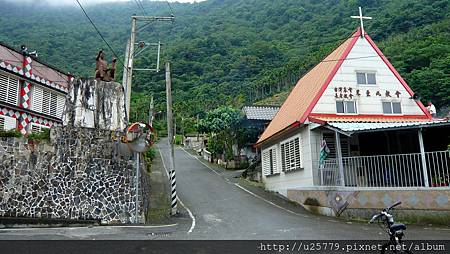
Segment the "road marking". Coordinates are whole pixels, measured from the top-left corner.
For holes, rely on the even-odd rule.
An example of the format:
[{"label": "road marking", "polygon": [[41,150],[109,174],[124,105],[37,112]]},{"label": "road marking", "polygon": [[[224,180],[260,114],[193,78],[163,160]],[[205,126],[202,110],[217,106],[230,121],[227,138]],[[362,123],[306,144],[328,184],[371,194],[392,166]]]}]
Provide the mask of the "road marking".
[{"label": "road marking", "polygon": [[248,190],[237,183],[234,184],[234,185],[239,188],[255,197],[260,199],[276,207],[292,214],[293,214],[305,217],[306,218],[308,218],[308,216],[295,212],[280,206],[258,195],[254,193],[249,190]]},{"label": "road marking", "polygon": [[206,167],[211,170],[216,174],[222,177],[222,175],[218,172],[203,162],[198,158],[199,157],[194,156],[185,150],[184,148],[180,147],[182,150],[190,156],[196,159],[197,160]]},{"label": "road marking", "polygon": [[[190,217],[192,221],[191,226],[187,233],[190,234],[194,229],[196,224],[196,220],[190,209],[186,206],[184,204],[178,196],[177,199],[183,207],[187,210]],[[161,152],[161,149],[158,148],[158,152],[159,151],[163,166],[165,170],[164,170],[170,182],[170,179],[169,174],[164,161],[164,158]]]},{"label": "road marking", "polygon": [[127,225],[111,226],[98,226],[100,227],[117,228],[160,228],[169,227],[173,227],[178,225],[178,223],[173,223],[175,224],[159,225],[144,225],[140,226],[136,225],[125,226]]},{"label": "road marking", "polygon": [[[234,185],[239,188],[252,195],[270,204],[283,210],[292,214],[298,215],[307,218],[309,218],[309,216],[295,212],[280,206],[268,200],[267,200],[260,196],[252,192],[241,186],[237,183],[234,184]],[[218,175],[222,177],[222,175],[220,174],[215,170],[206,164],[201,161],[198,157],[194,156],[185,150],[184,148],[180,147],[182,150],[190,156],[196,159],[202,164],[206,167],[211,170]],[[225,179],[229,181],[226,177]]]}]

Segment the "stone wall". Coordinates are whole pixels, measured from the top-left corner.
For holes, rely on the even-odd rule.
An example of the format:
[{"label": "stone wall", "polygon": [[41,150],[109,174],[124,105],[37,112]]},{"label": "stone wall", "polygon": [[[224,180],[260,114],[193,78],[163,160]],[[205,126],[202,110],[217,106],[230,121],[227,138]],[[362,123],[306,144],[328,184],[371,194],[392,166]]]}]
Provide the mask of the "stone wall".
[{"label": "stone wall", "polygon": [[[115,141],[116,133],[85,128],[64,127],[51,129],[51,142],[27,143],[24,138],[0,138],[0,216],[72,219],[93,219],[100,220],[110,223],[128,223],[134,221],[135,201],[136,192],[134,186],[135,173],[133,161],[118,154],[119,142]],[[141,205],[139,214],[143,213]]]}]

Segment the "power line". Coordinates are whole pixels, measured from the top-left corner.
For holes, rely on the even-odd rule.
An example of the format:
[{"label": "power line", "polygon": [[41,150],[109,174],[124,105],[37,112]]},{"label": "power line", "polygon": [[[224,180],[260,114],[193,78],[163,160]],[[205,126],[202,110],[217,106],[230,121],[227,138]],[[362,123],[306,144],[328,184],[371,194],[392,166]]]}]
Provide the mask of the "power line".
[{"label": "power line", "polygon": [[139,0],[134,0],[135,2],[142,11],[145,17],[146,16],[147,16],[146,12],[142,4]]},{"label": "power line", "polygon": [[76,1],[82,10],[85,15],[92,25],[96,31],[108,47],[111,51],[115,57],[121,64],[125,69],[125,66],[123,62],[120,59],[114,50],[107,41],[101,33],[95,24],[89,16],[79,1],[80,0],[76,0]]},{"label": "power line", "polygon": [[168,3],[170,2],[166,0],[166,2],[171,12],[171,15],[174,16],[174,12],[172,7],[170,3]]}]

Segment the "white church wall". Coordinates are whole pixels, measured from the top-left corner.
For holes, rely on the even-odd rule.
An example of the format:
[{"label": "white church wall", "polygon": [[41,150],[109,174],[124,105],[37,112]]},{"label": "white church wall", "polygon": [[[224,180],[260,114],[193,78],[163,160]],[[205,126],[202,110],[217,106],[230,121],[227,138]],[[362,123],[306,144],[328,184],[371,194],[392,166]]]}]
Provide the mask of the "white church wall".
[{"label": "white church wall", "polygon": [[[352,88],[353,100],[356,100],[358,114],[372,114],[383,115],[382,101],[386,101],[401,102],[402,110],[402,115],[425,115],[413,99],[409,99],[411,96],[373,48],[366,39],[360,37],[330,83],[311,113],[332,114],[336,114],[336,96],[335,88]],[[357,71],[376,72],[376,85],[358,85],[356,75]],[[365,94],[368,89],[370,92],[370,98]],[[386,91],[389,91],[391,97],[386,97]],[[396,94],[397,90],[401,93],[398,99]],[[356,96],[356,90],[359,90],[360,96]],[[378,90],[382,96],[375,95]]]},{"label": "white church wall", "polygon": [[[263,175],[263,180],[266,189],[280,193],[282,195],[287,196],[287,190],[292,188],[308,186],[313,186],[312,162],[311,155],[312,157],[310,142],[310,132],[308,126],[302,128],[297,132],[286,136],[279,140],[268,148],[276,147],[277,158],[277,171],[281,173],[276,175],[266,176]],[[295,137],[300,137],[300,149],[302,168],[292,172],[283,172],[281,161],[281,144]],[[263,148],[262,153],[264,153],[265,148]]]}]

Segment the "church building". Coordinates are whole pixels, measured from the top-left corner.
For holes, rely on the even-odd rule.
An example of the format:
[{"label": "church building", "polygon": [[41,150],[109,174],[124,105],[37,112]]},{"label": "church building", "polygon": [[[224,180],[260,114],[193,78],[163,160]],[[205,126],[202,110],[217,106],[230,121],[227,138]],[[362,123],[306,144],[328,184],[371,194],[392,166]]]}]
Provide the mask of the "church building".
[{"label": "church building", "polygon": [[338,186],[349,188],[392,188],[449,186],[450,178],[449,170],[450,160],[450,153],[447,149],[450,121],[442,119],[433,119],[422,103],[371,38],[361,27],[299,80],[284,103],[257,142],[256,146],[260,148],[262,153],[262,175],[266,188],[287,196],[288,190],[303,187]]},{"label": "church building", "polygon": [[54,125],[61,125],[67,92],[70,75],[42,62],[35,57],[35,53],[29,53],[24,45],[20,52],[4,44],[0,44],[0,130],[6,130],[17,129],[23,134],[39,131],[45,128],[49,128]]}]

